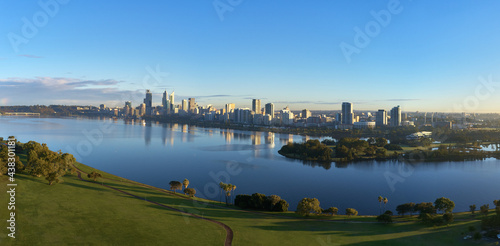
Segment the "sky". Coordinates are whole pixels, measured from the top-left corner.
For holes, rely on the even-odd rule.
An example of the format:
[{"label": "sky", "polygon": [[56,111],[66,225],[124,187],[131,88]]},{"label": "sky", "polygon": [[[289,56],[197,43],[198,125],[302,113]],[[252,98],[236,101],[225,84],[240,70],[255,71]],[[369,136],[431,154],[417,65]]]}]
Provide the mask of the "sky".
[{"label": "sky", "polygon": [[193,96],[202,107],[210,104],[219,108],[228,103],[235,103],[237,107],[251,107],[251,98],[262,99],[262,105],[272,102],[278,110],[288,105],[291,109],[340,110],[342,101],[353,102],[355,110],[389,109],[400,104],[403,111],[464,112],[500,112],[500,28],[499,1],[428,1],[394,0],[366,1],[348,0],[342,1],[320,0],[315,1],[263,0],[165,0],[135,1],[51,0],[29,1],[3,0],[0,6],[0,105],[95,105],[121,106],[130,99],[135,107],[142,102],[147,88],[153,91],[153,105],[161,105],[161,93],[175,91],[175,104]]}]

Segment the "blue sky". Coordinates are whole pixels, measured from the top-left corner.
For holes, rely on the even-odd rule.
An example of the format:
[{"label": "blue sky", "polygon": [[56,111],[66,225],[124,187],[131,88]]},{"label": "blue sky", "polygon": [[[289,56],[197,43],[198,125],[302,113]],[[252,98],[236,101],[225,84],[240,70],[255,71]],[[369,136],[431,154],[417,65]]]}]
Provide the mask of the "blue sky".
[{"label": "blue sky", "polygon": [[[125,100],[132,100],[135,106],[140,102],[146,88],[154,91],[153,104],[160,104],[162,90],[175,91],[177,104],[184,98],[195,97],[199,104],[220,107],[227,103],[236,103],[236,107],[251,107],[251,98],[262,98],[262,103],[273,102],[279,108],[289,105],[293,109],[315,109],[338,110],[342,101],[354,102],[354,109],[373,110],[401,105],[404,111],[500,112],[500,48],[500,1],[334,1],[236,0],[196,1],[192,0],[134,1],[51,0],[31,1],[4,0],[0,2],[0,105],[71,104],[122,106]],[[348,45],[358,52],[347,56],[341,48]],[[215,2],[220,7],[219,12],[214,6]],[[39,3],[49,3],[48,8]]]}]

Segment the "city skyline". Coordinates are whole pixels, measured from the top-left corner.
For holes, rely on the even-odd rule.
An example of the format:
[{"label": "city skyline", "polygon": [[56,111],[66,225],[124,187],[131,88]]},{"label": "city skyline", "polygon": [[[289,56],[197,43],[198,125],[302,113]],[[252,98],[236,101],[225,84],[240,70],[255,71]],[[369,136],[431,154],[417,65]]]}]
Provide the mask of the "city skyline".
[{"label": "city skyline", "polygon": [[352,102],[361,110],[389,109],[398,105],[408,111],[488,113],[499,112],[500,96],[499,74],[500,56],[498,49],[500,18],[495,11],[500,3],[493,1],[457,1],[453,3],[398,1],[389,0],[360,3],[346,1],[290,4],[281,0],[272,3],[244,2],[221,15],[210,2],[204,3],[185,2],[113,3],[73,2],[44,1],[58,4],[49,6],[32,2],[12,2],[0,4],[0,12],[6,21],[0,28],[4,38],[0,51],[0,106],[44,104],[121,106],[125,100],[138,104],[145,89],[151,89],[153,104],[160,105],[163,90],[184,92],[175,95],[178,102],[194,97],[202,105],[211,104],[220,109],[228,102],[249,107],[248,98],[260,98],[263,104],[273,102],[277,108],[289,107],[293,110],[330,110],[339,108],[344,101]]}]

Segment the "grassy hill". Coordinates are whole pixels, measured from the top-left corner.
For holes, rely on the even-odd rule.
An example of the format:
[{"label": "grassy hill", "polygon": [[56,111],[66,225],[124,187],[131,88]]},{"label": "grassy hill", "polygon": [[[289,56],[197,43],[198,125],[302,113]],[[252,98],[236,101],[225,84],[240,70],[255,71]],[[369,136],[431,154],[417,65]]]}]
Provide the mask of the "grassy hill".
[{"label": "grassy hill", "polygon": [[[258,213],[226,207],[218,202],[199,199],[192,200],[182,195],[126,180],[116,176],[98,171],[104,175],[98,182],[81,181],[76,173],[64,176],[64,182],[49,187],[45,179],[32,177],[24,174],[17,174],[16,211],[16,239],[8,238],[5,226],[0,235],[0,245],[201,245],[223,245],[226,237],[226,231],[220,225],[159,206],[150,201],[221,222],[229,226],[234,233],[233,245],[434,245],[453,245],[486,244],[486,241],[463,240],[463,233],[468,233],[468,227],[472,225],[479,229],[480,221],[466,213],[456,214],[456,222],[448,226],[434,227],[424,226],[413,218],[394,218],[400,223],[388,224],[375,223],[374,216],[358,216],[346,222],[346,216],[335,216],[331,217],[319,216],[307,218],[299,217],[292,212],[284,213]],[[7,217],[7,196],[3,195],[0,198],[0,218],[5,221]],[[90,172],[96,169],[78,163],[76,166],[83,171],[81,176],[88,180],[83,172]],[[6,194],[6,176],[0,176],[1,194]],[[24,163],[26,156],[21,156]]]}]

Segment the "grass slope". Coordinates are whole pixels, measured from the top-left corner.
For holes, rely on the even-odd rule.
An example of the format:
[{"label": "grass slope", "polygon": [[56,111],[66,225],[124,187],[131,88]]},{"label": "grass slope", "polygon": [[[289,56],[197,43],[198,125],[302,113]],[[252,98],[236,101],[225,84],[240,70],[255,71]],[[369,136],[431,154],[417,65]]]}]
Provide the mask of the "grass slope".
[{"label": "grass slope", "polygon": [[[17,176],[18,189],[17,194],[17,237],[14,241],[7,237],[7,230],[3,229],[0,235],[0,245],[176,245],[223,245],[226,232],[220,227],[210,222],[187,216],[101,186],[101,182],[147,199],[222,222],[231,227],[234,232],[233,245],[399,245],[456,245],[481,244],[485,242],[464,241],[462,234],[471,224],[479,229],[480,220],[470,220],[469,212],[456,215],[457,219],[468,219],[464,221],[458,221],[448,226],[434,227],[425,226],[411,218],[396,219],[411,221],[393,224],[362,223],[375,221],[374,217],[366,216],[353,219],[351,223],[344,222],[345,216],[303,218],[289,212],[277,215],[272,213],[256,213],[220,206],[219,202],[195,199],[206,203],[200,203],[187,199],[182,195],[175,195],[159,189],[153,189],[134,182],[129,182],[117,176],[101,172],[106,179],[100,179],[97,183],[80,181],[75,174],[65,176],[63,183],[49,186],[45,180],[21,174]],[[0,216],[3,220],[7,215],[7,197],[2,195],[0,199]],[[5,195],[6,177],[0,177],[1,192]],[[76,165],[85,172],[96,170],[82,164]],[[327,219],[333,221],[317,221],[318,218]]]}]

